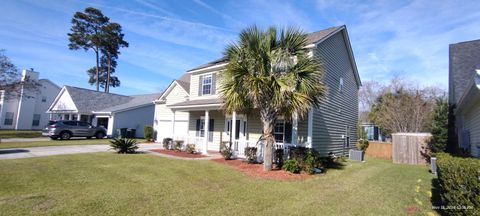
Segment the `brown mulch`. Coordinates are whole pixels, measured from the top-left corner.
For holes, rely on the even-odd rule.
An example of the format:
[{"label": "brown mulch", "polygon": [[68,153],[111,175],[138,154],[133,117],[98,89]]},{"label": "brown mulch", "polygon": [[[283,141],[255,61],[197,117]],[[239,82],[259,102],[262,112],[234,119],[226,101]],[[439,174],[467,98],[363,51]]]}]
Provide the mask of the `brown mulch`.
[{"label": "brown mulch", "polygon": [[262,178],[266,179],[277,180],[301,180],[306,179],[311,177],[311,175],[305,173],[295,174],[278,169],[274,169],[271,171],[263,171],[263,164],[248,164],[247,162],[240,160],[226,160],[222,158],[214,159],[212,161],[230,166],[244,173],[249,176]]},{"label": "brown mulch", "polygon": [[200,154],[196,153],[194,154],[190,154],[186,152],[177,151],[173,150],[155,149],[153,149],[149,151],[165,154],[179,157],[190,158],[200,158],[207,157],[207,156]]}]

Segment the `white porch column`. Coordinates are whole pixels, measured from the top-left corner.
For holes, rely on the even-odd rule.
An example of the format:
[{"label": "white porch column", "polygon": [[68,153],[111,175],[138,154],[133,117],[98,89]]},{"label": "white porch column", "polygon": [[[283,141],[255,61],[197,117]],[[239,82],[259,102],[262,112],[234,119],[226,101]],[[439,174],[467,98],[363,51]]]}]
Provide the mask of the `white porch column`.
[{"label": "white porch column", "polygon": [[312,142],[313,126],[313,110],[312,107],[309,111],[308,116],[308,129],[307,134],[308,132],[307,139],[307,147],[310,148],[312,147]]},{"label": "white porch column", "polygon": [[236,138],[236,111],[233,111],[232,114],[232,127],[231,125],[232,130],[231,135],[232,133],[232,142],[233,142],[232,144],[234,145]]},{"label": "white porch column", "polygon": [[77,119],[75,120],[80,121],[81,119],[81,114],[77,114]]},{"label": "white porch column", "polygon": [[176,114],[175,110],[173,110],[172,125],[172,139],[175,140],[176,140],[175,135],[175,124]]},{"label": "white porch column", "polygon": [[293,145],[297,145],[298,139],[298,117],[297,113],[294,113],[292,121],[292,136],[291,134],[292,143]]},{"label": "white porch column", "polygon": [[204,145],[202,151],[203,154],[207,154],[208,143],[209,133],[209,111],[207,110],[205,110],[205,115],[204,132]]}]

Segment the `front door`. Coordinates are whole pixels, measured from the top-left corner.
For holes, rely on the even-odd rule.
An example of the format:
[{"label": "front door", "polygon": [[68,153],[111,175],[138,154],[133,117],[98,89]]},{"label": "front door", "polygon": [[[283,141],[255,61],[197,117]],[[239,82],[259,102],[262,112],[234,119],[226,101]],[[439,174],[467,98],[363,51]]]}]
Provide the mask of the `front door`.
[{"label": "front door", "polygon": [[105,128],[108,128],[108,120],[110,119],[106,118],[97,118],[97,127],[102,126]]}]

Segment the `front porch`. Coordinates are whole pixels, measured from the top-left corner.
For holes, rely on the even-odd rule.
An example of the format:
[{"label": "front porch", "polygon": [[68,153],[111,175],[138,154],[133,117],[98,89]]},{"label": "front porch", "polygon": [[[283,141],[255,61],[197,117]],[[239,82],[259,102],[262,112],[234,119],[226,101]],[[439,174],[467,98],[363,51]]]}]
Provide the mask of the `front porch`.
[{"label": "front porch", "polygon": [[[245,147],[257,147],[260,159],[264,148],[263,143],[259,141],[262,134],[262,125],[258,112],[246,113],[240,113],[234,112],[227,114],[218,108],[216,109],[204,109],[206,110],[190,109],[186,110],[180,109],[175,109],[173,113],[175,119],[176,112],[187,112],[189,117],[187,132],[181,131],[175,131],[175,120],[172,121],[172,139],[182,141],[186,144],[194,144],[197,151],[207,154],[209,150],[219,152],[223,144],[228,146],[231,142],[234,157],[245,157]],[[287,153],[289,148],[298,146],[311,147],[311,131],[308,130],[308,120],[303,120],[296,118],[289,122],[280,117],[275,124],[274,135],[276,140],[275,149],[283,149]]]}]

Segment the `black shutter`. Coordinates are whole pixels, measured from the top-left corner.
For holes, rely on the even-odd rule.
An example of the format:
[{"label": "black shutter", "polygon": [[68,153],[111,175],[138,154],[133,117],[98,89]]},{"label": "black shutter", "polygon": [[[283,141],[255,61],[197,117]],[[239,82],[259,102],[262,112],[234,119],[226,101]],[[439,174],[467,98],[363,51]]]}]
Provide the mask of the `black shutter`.
[{"label": "black shutter", "polygon": [[286,144],[287,143],[292,143],[292,124],[287,122],[285,122],[285,129],[284,127],[285,131],[284,137],[285,139]]},{"label": "black shutter", "polygon": [[214,94],[216,94],[216,73],[213,73],[212,76],[211,92],[212,96]]},{"label": "black shutter", "polygon": [[236,128],[235,135],[235,139],[239,139],[240,131],[240,126],[241,122],[240,120],[236,120]]},{"label": "black shutter", "polygon": [[200,135],[200,121],[202,120],[198,119],[196,121],[196,136],[199,137]]},{"label": "black shutter", "polygon": [[209,129],[208,127],[209,134],[209,138],[208,136],[209,141],[213,141],[213,137],[214,125],[214,119],[210,119],[209,122]]},{"label": "black shutter", "polygon": [[203,83],[203,75],[200,75],[199,78],[199,83],[198,92],[198,96],[201,96],[203,92],[203,87],[202,89]]}]

